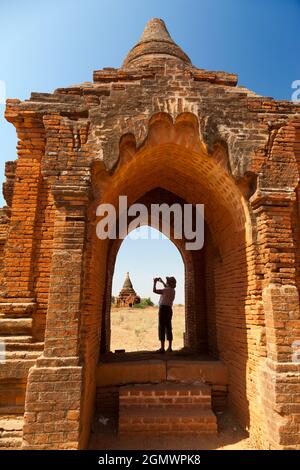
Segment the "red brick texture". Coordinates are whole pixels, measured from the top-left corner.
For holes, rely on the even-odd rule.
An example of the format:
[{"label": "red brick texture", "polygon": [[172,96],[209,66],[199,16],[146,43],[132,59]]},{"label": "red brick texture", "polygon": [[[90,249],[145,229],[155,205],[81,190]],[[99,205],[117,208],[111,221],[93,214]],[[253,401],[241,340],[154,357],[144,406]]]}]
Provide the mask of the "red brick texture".
[{"label": "red brick texture", "polygon": [[[96,235],[96,208],[101,203],[117,204],[119,195],[127,195],[129,204],[147,199],[147,203],[173,201],[205,204],[205,247],[199,252],[188,252],[180,241],[174,240],[183,257],[186,275],[186,344],[192,351],[209,353],[224,362],[229,372],[228,403],[240,421],[252,433],[260,433],[267,448],[300,448],[300,370],[293,354],[295,341],[300,339],[299,293],[300,267],[299,189],[300,135],[299,104],[258,96],[243,87],[236,86],[237,75],[196,69],[173,44],[160,55],[152,44],[150,49],[142,43],[120,69],[105,69],[94,72],[93,81],[47,93],[33,93],[28,101],[7,100],[6,117],[15,127],[19,136],[17,161],[7,165],[4,192],[8,206],[0,212],[1,287],[0,292],[0,338],[12,348],[0,370],[1,388],[11,387],[15,380],[18,403],[25,407],[23,448],[87,448],[96,395],[96,374],[99,355],[110,348],[110,298],[114,265],[120,241],[99,240]],[[25,400],[20,385],[28,381]]]},{"label": "red brick texture", "polygon": [[119,395],[119,433],[147,433],[190,434],[213,434],[217,432],[217,427],[216,418],[211,409],[211,402],[210,387],[202,384],[196,384],[162,383],[155,385],[145,385],[125,386],[120,388]]}]

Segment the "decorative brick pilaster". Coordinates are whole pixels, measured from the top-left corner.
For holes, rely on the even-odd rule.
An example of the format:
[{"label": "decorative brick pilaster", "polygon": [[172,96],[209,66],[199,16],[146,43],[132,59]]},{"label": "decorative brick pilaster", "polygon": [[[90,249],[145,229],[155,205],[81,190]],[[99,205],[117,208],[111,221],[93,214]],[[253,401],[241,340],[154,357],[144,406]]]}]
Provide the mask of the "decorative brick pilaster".
[{"label": "decorative brick pilaster", "polygon": [[80,419],[82,384],[82,367],[76,364],[75,360],[67,359],[64,361],[39,359],[34,367],[30,369],[28,377],[25,406],[22,449],[78,449],[80,437]]},{"label": "decorative brick pilaster", "polygon": [[[80,322],[84,250],[86,223],[85,215],[86,211],[86,205],[79,205],[70,206],[66,204],[58,206],[56,216],[54,231],[54,246],[52,258],[49,300],[45,338],[45,347],[43,355],[37,360],[37,364],[29,372],[25,406],[23,441],[23,449],[80,449],[80,419],[83,383],[83,370],[80,359]],[[56,195],[69,194],[69,190],[60,188],[61,193],[58,189]]]},{"label": "decorative brick pilaster", "polygon": [[5,298],[31,299],[33,295],[33,274],[35,241],[34,234],[39,201],[41,178],[41,161],[45,148],[45,135],[42,119],[34,112],[28,112],[24,115],[20,114],[17,119],[11,106],[16,100],[8,100],[6,112],[6,118],[15,125],[18,137],[18,158],[15,170],[13,194],[10,194],[11,204],[11,210],[10,227],[4,251],[4,264],[3,269],[4,285],[3,294]]},{"label": "decorative brick pilaster", "polygon": [[[18,343],[18,337],[23,335],[23,347],[32,341],[25,338],[34,336],[33,318],[37,307],[34,289],[34,270],[36,250],[36,242],[35,235],[37,215],[39,210],[41,182],[41,160],[43,156],[45,147],[45,139],[43,123],[39,114],[33,111],[17,115],[13,110],[13,106],[19,103],[19,100],[8,100],[5,117],[15,125],[18,138],[18,158],[16,162],[9,162],[6,166],[7,181],[4,185],[4,194],[9,205],[10,225],[6,237],[3,253],[0,294],[0,334],[3,342],[9,344],[8,348],[14,348]],[[2,369],[18,371],[24,367],[26,371],[25,353],[21,361],[8,361]]]},{"label": "decorative brick pilaster", "polygon": [[265,314],[267,349],[267,354],[270,359],[280,362],[291,362],[291,346],[295,338],[296,330],[300,333],[299,298],[295,275],[295,250],[292,229],[292,212],[295,195],[294,191],[281,193],[279,191],[273,192],[258,192],[252,200],[254,211],[257,215],[258,245],[260,254],[261,272],[264,276],[262,296]]},{"label": "decorative brick pilaster", "polygon": [[295,196],[294,191],[258,191],[254,196],[251,201],[257,217],[259,260],[264,278],[263,283],[262,298],[265,315],[267,358],[261,363],[260,386],[265,418],[263,422],[264,432],[263,438],[265,445],[271,448],[300,448],[300,365],[295,362],[293,346],[296,339],[300,339],[299,293],[296,284],[295,261],[295,250],[292,229],[292,212]]},{"label": "decorative brick pilaster", "polygon": [[277,362],[267,358],[263,363],[261,367],[260,381],[262,394],[262,401],[264,408],[264,419],[261,424],[265,427],[263,436],[264,448],[271,449],[287,449],[300,450],[300,362]]}]

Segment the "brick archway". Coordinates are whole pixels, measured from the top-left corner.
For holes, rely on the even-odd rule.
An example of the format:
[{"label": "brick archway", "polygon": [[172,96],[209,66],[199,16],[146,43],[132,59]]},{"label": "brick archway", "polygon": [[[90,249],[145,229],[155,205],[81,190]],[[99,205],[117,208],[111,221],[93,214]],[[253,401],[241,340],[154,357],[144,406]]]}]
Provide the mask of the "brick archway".
[{"label": "brick archway", "polygon": [[[299,339],[299,206],[298,196],[299,170],[299,105],[258,96],[237,84],[237,75],[194,68],[189,59],[171,39],[161,21],[153,20],[147,27],[140,43],[134,47],[120,69],[107,69],[94,71],[93,82],[55,90],[54,94],[34,93],[28,101],[7,100],[6,118],[16,126],[18,137],[18,161],[6,167],[7,179],[4,189],[8,207],[1,211],[0,248],[4,255],[1,267],[0,326],[8,347],[7,362],[1,365],[2,386],[12,386],[12,394],[5,404],[25,403],[22,448],[86,448],[95,400],[97,363],[109,276],[109,242],[96,239],[96,208],[102,201],[116,205],[119,194],[128,195],[130,205],[158,187],[189,203],[204,203],[206,208],[205,294],[208,349],[227,365],[229,373],[229,404],[242,424],[250,426],[250,432],[262,435],[266,448],[299,448],[299,404],[290,400],[290,390],[299,398],[299,364],[293,360],[293,342]],[[191,288],[189,302],[191,306],[201,303]],[[192,280],[196,286],[199,282],[194,270]],[[193,268],[200,264],[197,259],[190,261]],[[199,347],[199,336],[195,335],[194,346]]]},{"label": "brick archway", "polygon": [[[246,220],[249,219],[249,212],[241,190],[235,184],[222,165],[213,158],[188,150],[177,144],[163,144],[146,151],[141,150],[134,158],[121,165],[104,185],[96,191],[102,196],[90,206],[90,216],[95,213],[95,209],[100,202],[117,204],[118,195],[127,195],[129,204],[138,201],[153,201],[171,194],[174,201],[201,202],[205,203],[206,231],[206,249],[192,255],[181,250],[190,273],[188,277],[187,302],[191,308],[190,315],[191,324],[190,343],[196,350],[205,350],[219,356],[230,367],[231,381],[229,398],[233,408],[245,425],[249,424],[249,408],[246,390],[246,363],[248,355],[246,329],[248,285],[244,281],[249,274],[251,259],[251,233],[245,233]],[[93,383],[100,341],[107,341],[106,335],[109,329],[109,303],[113,266],[120,241],[97,240],[95,232],[96,222],[95,217],[89,222],[88,244],[86,254],[86,302],[84,306],[82,348],[86,366],[85,376],[87,385]],[[86,421],[91,414],[94,397],[91,393],[91,386],[86,387],[84,397]],[[205,273],[198,269],[206,251]],[[94,177],[94,184],[104,181],[98,179],[96,167]],[[201,293],[201,276],[207,280]],[[155,188],[159,180],[160,189]],[[106,342],[102,351],[108,347]]]},{"label": "brick archway", "polygon": [[[92,176],[94,199],[89,205],[86,220],[85,215],[85,205],[71,207],[64,198],[57,208],[54,236],[58,243],[52,259],[53,280],[47,318],[44,358],[39,359],[38,366],[43,369],[48,363],[57,366],[64,385],[64,364],[73,369],[70,373],[77,378],[78,387],[76,408],[80,426],[79,447],[85,447],[88,440],[96,392],[96,379],[95,374],[101,337],[101,324],[105,317],[105,298],[109,284],[109,241],[96,239],[96,208],[99,203],[110,203],[117,206],[119,195],[127,195],[129,204],[140,200],[156,188],[158,180],[162,189],[187,202],[194,203],[201,202],[205,204],[205,216],[207,227],[205,278],[208,283],[206,287],[206,319],[208,345],[212,353],[217,353],[229,369],[229,404],[244,426],[248,426],[251,420],[252,430],[261,430],[261,396],[256,384],[261,372],[261,360],[266,356],[262,302],[259,289],[260,281],[256,268],[257,245],[252,235],[256,230],[256,218],[249,203],[249,196],[256,211],[259,192],[252,196],[254,189],[251,181],[243,180],[240,185],[230,176],[224,147],[217,147],[213,154],[208,154],[202,146],[196,151],[181,144],[154,140],[151,145],[146,145],[136,152],[129,152],[111,175],[107,174],[100,163],[95,163]],[[80,321],[79,334],[72,338],[60,337],[56,328],[58,317],[57,302],[61,297],[61,272],[65,274],[67,269],[75,286],[81,285],[81,298],[78,312]],[[30,386],[27,391],[27,412],[24,417],[30,420],[31,392],[35,387],[35,376],[41,369],[32,368],[29,375]],[[72,235],[72,251],[74,244],[74,228],[80,249],[75,256],[69,250],[68,241]],[[82,367],[71,356],[79,353],[83,360]],[[62,356],[60,360],[50,358],[54,353]],[[26,420],[24,430],[32,428]],[[67,293],[72,293],[73,289],[69,283]],[[79,328],[76,320],[73,328]],[[191,276],[195,287],[195,276]],[[195,296],[190,303],[195,303]]]},{"label": "brick archway", "polygon": [[[120,251],[126,249],[123,244],[128,237],[123,240],[115,240],[115,241],[110,248],[108,256],[107,278],[106,289],[106,299],[104,303],[104,308],[102,312],[102,319],[103,317],[101,332],[100,346],[102,345],[100,352],[100,361],[101,359],[101,355],[113,350],[112,345],[114,343],[113,338],[116,327],[112,323],[112,298],[113,292],[112,288],[115,274],[117,274],[116,269],[118,262],[118,258],[120,255]],[[173,245],[177,253],[179,262],[182,266],[185,274],[183,285],[177,283],[177,287],[176,291],[183,289],[186,296],[187,286],[186,274],[187,272],[187,261],[179,245],[178,240],[174,240],[167,237],[168,241],[169,241],[168,246]],[[144,260],[140,258],[140,271],[145,273],[148,268]],[[157,236],[164,233],[155,225],[155,242],[158,242]],[[146,222],[140,225],[146,230],[154,228],[153,225],[148,225]],[[152,279],[150,276],[149,280],[151,289],[152,286]],[[151,243],[151,239],[143,238],[145,241]],[[133,284],[137,281],[138,274],[137,272]],[[164,265],[160,263],[158,267],[158,270]],[[186,322],[186,314],[187,310],[185,307],[185,324]],[[182,338],[182,347],[184,344],[184,335]],[[128,263],[130,269],[131,261],[129,258]],[[130,236],[130,233],[136,231],[134,229],[127,235]],[[178,296],[176,293],[175,304]],[[139,352],[140,349],[137,350],[132,352]],[[153,301],[152,293],[150,297]],[[128,306],[132,308],[132,304]],[[123,347],[121,343],[119,347]],[[154,300],[157,300],[155,295]],[[185,303],[183,299],[183,306]]]},{"label": "brick archway", "polygon": [[[204,263],[203,250],[191,251],[185,249],[185,244],[186,240],[175,239],[171,235],[170,240],[174,243],[180,254],[184,265],[185,273],[185,323],[186,327],[185,336],[185,346],[193,351],[205,353],[208,349],[207,338],[207,331],[205,305],[204,284],[201,286],[200,279],[204,282]],[[101,317],[102,321],[100,347],[100,353],[104,353],[110,350],[110,318],[112,287],[112,281],[114,273],[114,268],[117,256],[123,240],[117,239],[110,241],[108,249],[108,256],[106,272],[106,289]],[[152,203],[157,204],[167,203],[168,205],[176,204],[184,205],[185,201],[171,193],[161,188],[157,188],[143,195],[137,202],[144,204],[148,209]],[[160,230],[160,226],[152,225],[155,229]],[[148,225],[146,220],[143,225]]]}]

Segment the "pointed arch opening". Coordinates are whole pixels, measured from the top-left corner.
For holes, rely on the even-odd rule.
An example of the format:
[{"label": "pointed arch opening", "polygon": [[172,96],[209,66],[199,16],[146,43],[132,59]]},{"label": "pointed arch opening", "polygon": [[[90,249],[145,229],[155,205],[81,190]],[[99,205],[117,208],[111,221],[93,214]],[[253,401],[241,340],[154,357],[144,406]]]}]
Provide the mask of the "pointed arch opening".
[{"label": "pointed arch opening", "polygon": [[176,294],[173,307],[173,350],[182,350],[184,346],[185,318],[184,303],[184,263],[178,248],[164,235],[154,228],[146,225],[138,229],[134,229],[123,241],[117,253],[114,270],[112,289],[113,294],[110,315],[111,319],[110,350],[114,351],[123,349],[127,352],[140,351],[154,351],[159,348],[158,333],[158,305],[159,296],[152,291],[154,277],[164,277],[174,275],[177,280]]},{"label": "pointed arch opening", "polygon": [[86,380],[94,383],[96,388],[103,379],[103,370],[98,375],[94,372],[110,351],[112,282],[116,257],[122,240],[98,240],[96,234],[95,209],[99,203],[109,203],[117,207],[120,194],[128,197],[128,206],[140,202],[148,206],[154,203],[205,204],[204,247],[194,251],[185,249],[185,240],[175,240],[185,264],[185,345],[192,355],[205,357],[209,360],[217,360],[228,369],[229,381],[226,391],[228,403],[244,425],[249,425],[249,411],[246,375],[253,372],[247,370],[248,353],[247,314],[251,316],[255,286],[251,281],[253,254],[250,216],[247,202],[239,187],[223,166],[218,163],[212,156],[186,148],[179,144],[157,141],[154,146],[141,148],[134,156],[128,156],[112,175],[104,179],[100,167],[101,186],[97,186],[99,181],[96,167],[94,175],[95,203],[91,206],[89,223],[86,281],[89,286],[86,307],[83,342],[85,361],[90,365],[86,369]]}]

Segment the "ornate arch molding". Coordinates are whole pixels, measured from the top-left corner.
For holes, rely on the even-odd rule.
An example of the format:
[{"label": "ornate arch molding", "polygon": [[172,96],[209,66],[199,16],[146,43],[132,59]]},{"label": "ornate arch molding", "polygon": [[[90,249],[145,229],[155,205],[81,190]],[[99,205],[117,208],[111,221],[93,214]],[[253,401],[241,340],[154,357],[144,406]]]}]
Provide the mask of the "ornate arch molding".
[{"label": "ornate arch molding", "polygon": [[[109,174],[114,173],[121,165],[125,164],[133,158],[140,150],[154,147],[163,144],[172,143],[199,154],[200,155],[210,156],[230,174],[232,174],[228,151],[228,144],[220,135],[216,133],[213,143],[210,147],[206,143],[201,130],[200,122],[196,114],[189,112],[184,112],[177,114],[175,118],[169,113],[163,112],[153,113],[147,122],[138,119],[130,120],[130,123],[123,133],[119,133],[117,149],[113,149],[114,144],[108,145],[102,142],[102,149],[96,161],[103,161],[103,166]],[[111,153],[115,153],[114,157]]]},{"label": "ornate arch molding", "polygon": [[269,137],[269,129],[267,124],[256,120],[254,114],[245,112],[246,119],[237,121],[231,108],[220,110],[215,109],[210,105],[205,107],[200,101],[197,109],[189,109],[188,102],[185,107],[174,106],[166,111],[161,111],[159,106],[153,106],[134,115],[118,116],[108,115],[100,122],[94,121],[89,137],[90,149],[92,154],[97,155],[97,159],[103,160],[104,166],[109,173],[113,173],[118,166],[125,153],[125,159],[133,155],[145,145],[154,145],[158,140],[178,143],[199,152],[203,151],[207,154],[213,156],[216,151],[216,146],[222,145],[226,155],[223,162],[225,167],[235,180],[239,181],[249,174],[257,174],[260,167],[266,156]]}]

